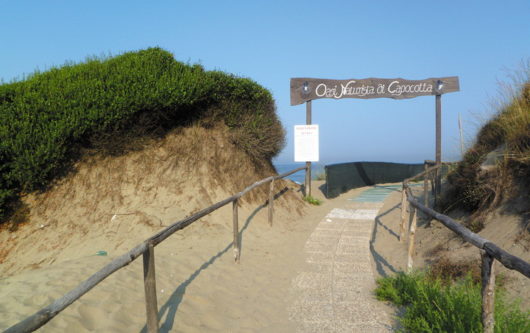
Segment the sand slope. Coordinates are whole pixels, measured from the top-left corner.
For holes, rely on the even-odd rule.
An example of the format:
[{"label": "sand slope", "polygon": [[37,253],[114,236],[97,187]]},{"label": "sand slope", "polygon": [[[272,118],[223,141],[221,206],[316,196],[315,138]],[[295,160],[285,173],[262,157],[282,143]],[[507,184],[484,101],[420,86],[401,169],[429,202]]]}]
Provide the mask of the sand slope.
[{"label": "sand slope", "polygon": [[[292,222],[278,214],[278,225],[271,228],[265,222],[266,210],[250,211],[242,208],[241,216],[247,220],[242,233],[242,249],[241,264],[234,264],[231,243],[231,232],[229,228],[207,226],[201,223],[193,227],[185,237],[178,234],[156,247],[157,293],[160,312],[161,331],[190,332],[246,332],[291,332],[293,327],[285,310],[290,300],[289,293],[292,275],[303,264],[302,249],[308,233],[313,226],[311,222],[291,227],[279,224]],[[73,331],[101,331],[124,332],[139,331],[145,326],[145,311],[141,260],[137,260],[130,265],[114,274],[65,310],[43,328],[42,332]],[[48,267],[30,271],[0,280],[0,308],[5,315],[0,322],[0,329],[4,329],[60,296],[114,257],[87,256]],[[223,216],[226,212],[212,215],[212,220]]]},{"label": "sand slope", "polygon": [[[78,164],[75,173],[58,183],[47,193],[27,195],[25,201],[30,211],[29,220],[16,233],[0,230],[0,329],[5,329],[61,296],[107,263],[166,226],[231,195],[258,180],[274,174],[272,168],[266,164],[258,168],[241,152],[234,149],[226,130],[192,127],[173,134],[143,150],[117,157],[90,157]],[[288,327],[282,304],[287,299],[291,273],[297,264],[296,249],[303,246],[305,230],[312,225],[296,222],[307,206],[301,199],[298,185],[288,181],[277,181],[276,188],[279,196],[275,202],[275,221],[273,229],[267,224],[265,204],[268,192],[268,186],[249,192],[241,201],[240,222],[242,237],[242,265],[234,265],[231,247],[232,237],[232,206],[226,206],[174,235],[156,248],[157,286],[162,327],[166,330],[190,332],[225,330],[244,331],[251,327],[255,331],[271,326]],[[109,277],[45,326],[41,331],[140,331],[145,323],[145,313],[141,259]],[[96,256],[97,251],[106,251],[108,256]]]}]

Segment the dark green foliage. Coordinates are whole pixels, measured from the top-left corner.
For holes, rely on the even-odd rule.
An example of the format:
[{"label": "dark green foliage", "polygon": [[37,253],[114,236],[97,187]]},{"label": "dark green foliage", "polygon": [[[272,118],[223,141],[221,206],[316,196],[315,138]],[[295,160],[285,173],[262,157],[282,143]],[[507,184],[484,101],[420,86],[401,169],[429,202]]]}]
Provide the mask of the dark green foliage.
[{"label": "dark green foliage", "polygon": [[[378,286],[376,292],[378,299],[390,301],[399,306],[405,306],[405,313],[399,320],[406,332],[482,332],[481,313],[481,289],[479,284],[473,282],[470,276],[453,284],[442,283],[440,279],[432,279],[422,273],[408,274],[400,273],[395,276],[381,279],[377,281]],[[530,332],[530,312],[522,312],[517,304],[506,304],[504,294],[497,287],[495,302],[495,332]]]},{"label": "dark green foliage", "polygon": [[146,136],[162,135],[173,128],[208,118],[224,121],[233,132],[233,140],[255,160],[273,158],[283,146],[283,130],[275,112],[274,100],[268,91],[250,79],[240,78],[218,71],[208,72],[198,65],[189,65],[176,61],[170,53],[159,48],[152,48],[135,52],[129,52],[116,57],[103,59],[94,58],[80,64],[70,64],[41,73],[32,74],[23,81],[0,85],[0,221],[9,204],[19,193],[43,189],[54,179],[62,175],[77,158],[80,148],[94,148],[109,153],[123,153],[135,138]]}]

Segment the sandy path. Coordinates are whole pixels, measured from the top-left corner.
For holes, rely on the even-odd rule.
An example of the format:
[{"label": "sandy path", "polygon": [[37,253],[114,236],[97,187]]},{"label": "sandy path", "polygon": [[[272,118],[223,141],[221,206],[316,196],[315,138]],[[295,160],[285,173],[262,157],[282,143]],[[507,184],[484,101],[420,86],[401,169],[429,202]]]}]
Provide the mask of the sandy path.
[{"label": "sandy path", "polygon": [[307,270],[299,273],[293,281],[294,288],[299,290],[299,296],[290,309],[291,318],[299,323],[298,332],[392,332],[392,323],[387,313],[389,309],[382,303],[377,301],[373,295],[375,283],[369,244],[377,215],[389,191],[369,188],[341,203],[344,208],[334,208],[324,217],[311,234],[304,248],[308,265]]},{"label": "sandy path", "polygon": [[[307,208],[308,215],[293,221],[286,212],[277,211],[272,229],[266,222],[267,210],[262,207],[240,208],[240,225],[242,229],[242,248],[241,265],[234,264],[231,243],[231,229],[225,221],[231,219],[231,207],[225,207],[208,218],[193,225],[182,234],[178,233],[155,248],[156,260],[157,292],[161,332],[284,332],[326,331],[325,326],[305,322],[293,314],[293,308],[302,302],[299,282],[303,280],[313,283],[315,279],[300,277],[317,269],[333,268],[333,322],[344,322],[342,329],[333,331],[351,331],[352,318],[363,319],[355,328],[387,329],[389,309],[374,300],[371,294],[374,286],[371,258],[368,246],[373,219],[349,220],[325,215],[339,207],[348,211],[362,207],[373,210],[373,204],[347,201],[364,190],[356,189],[334,200],[326,200],[323,206]],[[112,275],[57,316],[39,331],[44,332],[70,331],[133,332],[145,331],[145,311],[141,260],[137,260],[130,265]],[[0,330],[5,329],[61,296],[115,257],[111,252],[108,257],[88,256],[0,279]],[[338,234],[332,237],[335,242],[335,260],[331,263],[319,265],[319,260],[326,260],[315,253],[305,252],[313,245],[326,238],[331,225],[337,226]],[[360,261],[354,263],[343,260],[348,257],[350,249]],[[311,307],[308,313],[318,312],[323,309]],[[303,293],[318,295],[318,290]],[[376,320],[366,321],[367,316]]]}]

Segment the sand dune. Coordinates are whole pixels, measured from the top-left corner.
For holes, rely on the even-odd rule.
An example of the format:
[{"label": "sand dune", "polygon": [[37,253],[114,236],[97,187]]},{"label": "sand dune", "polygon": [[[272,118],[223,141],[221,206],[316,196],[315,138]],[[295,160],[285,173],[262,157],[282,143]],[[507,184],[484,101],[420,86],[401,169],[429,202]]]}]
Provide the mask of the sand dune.
[{"label": "sand dune", "polygon": [[[290,287],[292,276],[304,262],[302,248],[313,225],[312,221],[303,224],[294,222],[280,213],[276,218],[283,219],[271,228],[266,223],[266,210],[252,211],[243,209],[245,218],[255,214],[242,228],[242,251],[241,264],[234,264],[231,242],[231,230],[220,226],[214,227],[197,224],[186,231],[186,237],[172,237],[155,248],[156,258],[157,291],[161,331],[190,332],[218,331],[289,332],[294,328],[285,310],[290,300]],[[141,260],[137,260],[129,266],[115,273],[61,313],[42,328],[41,332],[74,331],[100,331],[127,332],[143,330],[145,323],[145,309]],[[0,329],[4,329],[58,298],[112,259],[113,254],[109,256],[87,256],[19,274],[0,280],[0,308],[4,314],[0,324]],[[221,212],[204,222],[209,223],[224,216],[226,212]]]}]

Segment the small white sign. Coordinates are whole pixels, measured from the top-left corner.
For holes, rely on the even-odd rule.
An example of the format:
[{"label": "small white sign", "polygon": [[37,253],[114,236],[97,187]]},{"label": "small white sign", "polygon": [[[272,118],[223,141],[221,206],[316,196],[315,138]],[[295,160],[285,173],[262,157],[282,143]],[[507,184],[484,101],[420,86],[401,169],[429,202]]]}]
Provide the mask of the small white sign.
[{"label": "small white sign", "polygon": [[294,132],[295,162],[319,162],[319,129],[318,125],[295,125],[294,127],[295,131]]}]

